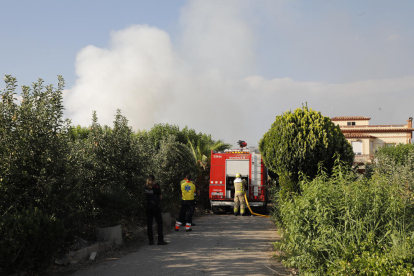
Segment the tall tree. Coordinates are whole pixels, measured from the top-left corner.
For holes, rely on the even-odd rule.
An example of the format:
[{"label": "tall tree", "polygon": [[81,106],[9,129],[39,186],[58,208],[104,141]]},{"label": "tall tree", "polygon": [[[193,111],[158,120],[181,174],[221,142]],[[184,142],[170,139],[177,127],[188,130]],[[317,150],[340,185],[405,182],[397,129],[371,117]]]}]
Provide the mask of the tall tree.
[{"label": "tall tree", "polygon": [[339,127],[332,123],[329,117],[325,117],[319,112],[313,110],[306,105],[297,109],[293,112],[289,111],[277,116],[269,131],[265,133],[259,143],[259,148],[266,166],[272,171],[278,174],[281,185],[285,188],[291,191],[300,192],[298,181],[301,173],[308,177],[312,178],[317,175],[319,167],[322,166],[327,172],[331,172],[336,160],[334,155],[339,155],[340,160],[350,166],[353,164],[354,154],[352,148],[345,138]]}]

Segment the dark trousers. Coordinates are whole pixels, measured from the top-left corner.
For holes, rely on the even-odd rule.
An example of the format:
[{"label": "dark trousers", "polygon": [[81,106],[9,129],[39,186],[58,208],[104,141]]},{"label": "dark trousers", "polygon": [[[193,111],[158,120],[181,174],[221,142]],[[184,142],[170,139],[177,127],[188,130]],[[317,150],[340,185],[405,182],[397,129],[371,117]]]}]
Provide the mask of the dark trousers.
[{"label": "dark trousers", "polygon": [[157,223],[158,231],[158,241],[162,241],[164,240],[163,233],[163,226],[162,213],[161,209],[159,205],[153,204],[147,204],[146,208],[147,224],[147,234],[150,242],[154,240],[153,235],[153,231],[152,227],[153,221],[153,217],[155,217]]},{"label": "dark trousers", "polygon": [[183,223],[184,222],[188,223],[192,223],[192,218],[195,211],[195,201],[193,200],[182,200],[181,205],[180,214],[179,212],[179,217],[178,221]]}]

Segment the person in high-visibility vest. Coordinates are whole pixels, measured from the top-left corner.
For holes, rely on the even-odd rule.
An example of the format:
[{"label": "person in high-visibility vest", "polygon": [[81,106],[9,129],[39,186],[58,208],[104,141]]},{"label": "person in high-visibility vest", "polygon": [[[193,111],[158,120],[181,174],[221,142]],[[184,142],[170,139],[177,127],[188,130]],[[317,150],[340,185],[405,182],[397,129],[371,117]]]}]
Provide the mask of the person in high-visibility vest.
[{"label": "person in high-visibility vest", "polygon": [[[181,188],[181,185],[187,181],[188,181],[187,176],[188,178],[189,174],[186,174],[184,179],[180,182],[180,186]],[[195,207],[197,203],[195,198],[194,200],[194,208],[190,209],[191,212],[192,210],[192,216],[194,216],[195,211]],[[196,225],[192,222],[191,221],[191,226],[195,226]],[[182,197],[181,189],[180,188],[181,197]],[[194,196],[196,196],[196,193],[194,193]],[[181,222],[184,223],[185,223],[185,219],[184,221]]]},{"label": "person in high-visibility vest", "polygon": [[234,181],[235,192],[234,199],[234,212],[235,216],[239,216],[239,206],[240,208],[240,215],[243,216],[245,211],[245,200],[244,196],[245,192],[244,188],[245,184],[245,181],[241,179],[241,175],[238,173],[236,174],[236,178]]},{"label": "person in high-visibility vest", "polygon": [[192,231],[191,227],[192,221],[192,217],[194,213],[195,204],[194,195],[196,191],[196,187],[195,186],[191,181],[191,175],[188,174],[186,178],[187,178],[187,181],[183,182],[182,182],[181,186],[182,198],[181,207],[178,220],[177,221],[176,220],[175,231],[179,231],[180,225],[181,227],[182,222],[186,222],[185,226],[187,232]]}]

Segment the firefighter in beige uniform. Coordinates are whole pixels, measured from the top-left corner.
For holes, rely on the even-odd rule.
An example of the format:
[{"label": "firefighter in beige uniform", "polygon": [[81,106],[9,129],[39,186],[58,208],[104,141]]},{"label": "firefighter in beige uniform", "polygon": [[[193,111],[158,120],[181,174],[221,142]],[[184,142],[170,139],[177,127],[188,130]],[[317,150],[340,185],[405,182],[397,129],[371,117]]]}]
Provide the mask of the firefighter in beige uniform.
[{"label": "firefighter in beige uniform", "polygon": [[245,184],[245,181],[241,179],[241,175],[238,173],[236,174],[236,178],[234,181],[235,192],[234,199],[234,212],[235,216],[238,216],[239,206],[240,208],[240,215],[244,216],[245,208],[245,198],[244,196],[245,192],[244,188]]}]

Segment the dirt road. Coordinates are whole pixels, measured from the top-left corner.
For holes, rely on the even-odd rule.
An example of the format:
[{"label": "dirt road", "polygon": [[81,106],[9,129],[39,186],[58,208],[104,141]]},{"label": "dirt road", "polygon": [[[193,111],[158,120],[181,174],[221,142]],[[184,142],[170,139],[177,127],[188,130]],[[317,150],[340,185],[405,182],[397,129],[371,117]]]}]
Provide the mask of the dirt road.
[{"label": "dirt road", "polygon": [[149,245],[147,242],[135,252],[129,254],[116,261],[98,266],[93,269],[75,272],[72,276],[143,275],[290,275],[280,263],[271,258],[273,249],[272,242],[279,238],[275,227],[270,219],[259,217],[224,215],[206,215],[195,219],[193,232],[186,232],[182,226],[179,232],[172,231],[166,234],[165,240],[169,243],[165,246]]}]

